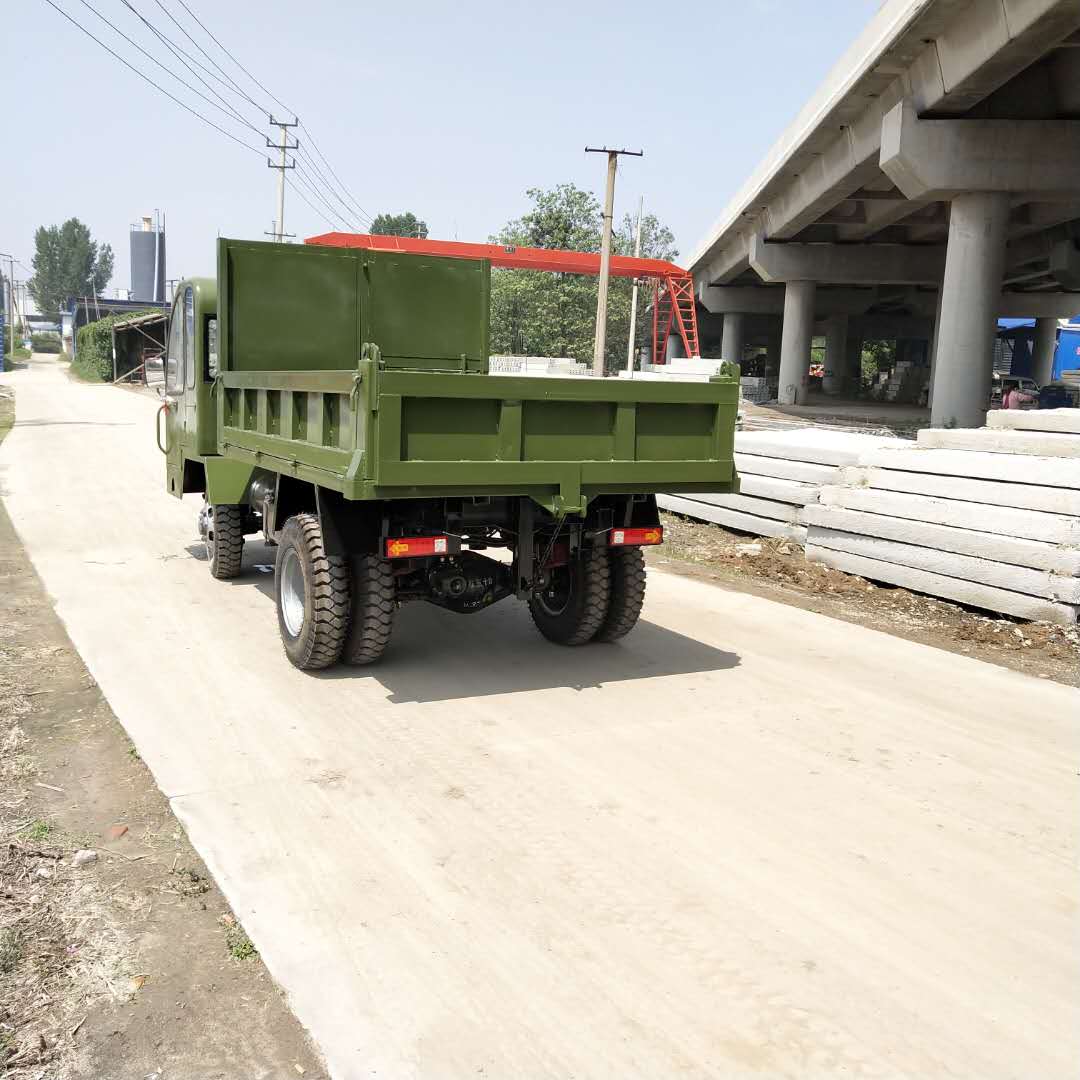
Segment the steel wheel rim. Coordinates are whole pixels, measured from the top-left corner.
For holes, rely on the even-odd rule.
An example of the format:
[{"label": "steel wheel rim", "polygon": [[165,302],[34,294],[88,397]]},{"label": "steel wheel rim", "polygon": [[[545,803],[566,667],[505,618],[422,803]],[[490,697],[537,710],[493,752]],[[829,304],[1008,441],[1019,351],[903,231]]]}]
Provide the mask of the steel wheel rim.
[{"label": "steel wheel rim", "polygon": [[537,594],[537,602],[542,611],[549,616],[557,617],[567,610],[573,593],[573,586],[574,576],[569,566],[553,569],[548,586]]},{"label": "steel wheel rim", "polygon": [[306,590],[302,566],[295,549],[287,548],[283,555],[280,579],[280,600],[283,619],[286,629],[292,638],[298,637],[303,627],[306,613]]},{"label": "steel wheel rim", "polygon": [[207,560],[213,562],[215,550],[215,537],[212,511],[208,511],[207,516],[207,526],[204,543],[206,552]]}]

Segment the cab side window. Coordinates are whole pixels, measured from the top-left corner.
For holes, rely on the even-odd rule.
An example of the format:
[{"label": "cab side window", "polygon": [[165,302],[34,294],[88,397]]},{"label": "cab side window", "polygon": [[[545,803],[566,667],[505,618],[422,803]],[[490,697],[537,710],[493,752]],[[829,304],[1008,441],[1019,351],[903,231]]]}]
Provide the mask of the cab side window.
[{"label": "cab side window", "polygon": [[182,305],[179,299],[174,305],[170,317],[168,346],[166,354],[165,371],[166,390],[171,393],[178,393],[183,391],[183,343],[184,321],[182,315]]},{"label": "cab side window", "polygon": [[189,285],[184,292],[184,357],[185,383],[189,389],[193,389],[195,385],[195,359],[194,355],[195,341],[193,288]]}]

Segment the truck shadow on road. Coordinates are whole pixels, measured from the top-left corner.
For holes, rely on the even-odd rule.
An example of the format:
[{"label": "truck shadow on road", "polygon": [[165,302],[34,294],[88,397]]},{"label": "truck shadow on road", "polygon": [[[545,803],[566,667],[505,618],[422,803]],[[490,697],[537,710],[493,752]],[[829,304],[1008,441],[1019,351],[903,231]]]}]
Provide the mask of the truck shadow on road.
[{"label": "truck shadow on road", "polygon": [[[556,646],[538,634],[524,605],[509,599],[474,615],[460,616],[423,602],[407,604],[397,614],[393,637],[386,654],[372,667],[339,666],[312,676],[323,679],[372,679],[388,690],[390,703],[423,703],[560,688],[583,690],[618,682],[734,669],[740,662],[739,656],[643,619],[625,639],[614,644],[595,643],[575,648]],[[272,565],[274,550],[252,542],[245,554],[245,574],[231,583],[236,587],[255,586],[268,600],[267,618],[274,618],[273,574],[255,567]]]}]

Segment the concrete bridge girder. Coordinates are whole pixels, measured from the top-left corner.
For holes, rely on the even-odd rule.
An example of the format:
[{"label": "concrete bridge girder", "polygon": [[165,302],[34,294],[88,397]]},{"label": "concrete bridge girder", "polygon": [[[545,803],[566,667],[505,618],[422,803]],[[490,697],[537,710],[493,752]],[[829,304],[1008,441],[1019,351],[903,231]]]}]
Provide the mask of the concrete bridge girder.
[{"label": "concrete bridge girder", "polygon": [[1080,184],[1080,120],[1017,120],[919,119],[914,102],[907,98],[893,107],[882,119],[880,168],[909,200],[945,200],[968,191],[1005,192],[1043,201],[1075,201]]},{"label": "concrete bridge girder", "polygon": [[[936,303],[936,292],[911,289],[895,290],[875,287],[867,288],[848,287],[844,288],[819,288],[816,295],[815,314],[818,318],[834,315],[862,315],[873,307],[886,301],[905,307],[921,315],[933,315]],[[781,315],[784,307],[784,289],[778,286],[699,286],[698,299],[707,312],[718,315],[728,313]]]},{"label": "concrete bridge girder", "polygon": [[800,244],[768,243],[762,234],[751,237],[749,248],[750,267],[766,282],[811,281],[834,284],[937,284],[941,280],[945,263],[945,249],[939,246]]}]

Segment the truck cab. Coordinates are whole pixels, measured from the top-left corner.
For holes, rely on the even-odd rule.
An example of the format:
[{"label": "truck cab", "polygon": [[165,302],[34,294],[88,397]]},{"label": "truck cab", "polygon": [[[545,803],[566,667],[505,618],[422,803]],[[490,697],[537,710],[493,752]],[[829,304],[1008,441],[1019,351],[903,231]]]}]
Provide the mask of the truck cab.
[{"label": "truck cab", "polygon": [[216,367],[217,288],[212,278],[196,278],[181,282],[176,290],[171,308],[164,361],[163,406],[159,413],[159,446],[164,447],[166,455],[166,489],[178,499],[185,494],[205,491],[205,456],[216,453],[216,412],[211,405]]}]

